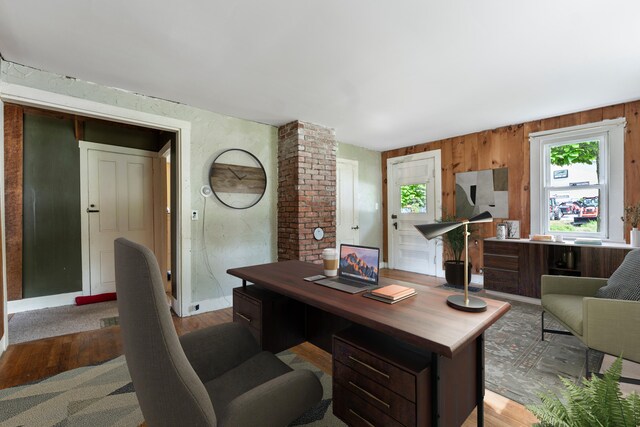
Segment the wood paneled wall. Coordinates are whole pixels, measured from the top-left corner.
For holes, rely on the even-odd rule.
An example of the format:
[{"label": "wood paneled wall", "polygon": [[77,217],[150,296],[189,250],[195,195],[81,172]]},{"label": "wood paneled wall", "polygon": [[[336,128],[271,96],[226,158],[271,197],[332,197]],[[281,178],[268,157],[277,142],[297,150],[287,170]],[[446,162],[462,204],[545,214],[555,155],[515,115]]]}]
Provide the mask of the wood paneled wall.
[{"label": "wood paneled wall", "polygon": [[[388,253],[387,194],[387,159],[430,150],[440,149],[442,162],[442,189],[443,210],[455,214],[455,173],[507,167],[509,171],[509,219],[520,220],[521,237],[527,237],[530,233],[530,164],[529,133],[590,123],[622,117],[626,117],[627,123],[625,138],[625,172],[624,199],[626,205],[640,202],[640,101],[626,103],[519,124],[499,128],[388,151],[382,153],[383,241],[385,261]],[[470,244],[470,255],[476,274],[482,266],[482,238],[495,236],[495,223],[481,224],[475,236],[478,244]]]},{"label": "wood paneled wall", "polygon": [[23,107],[16,105],[4,104],[4,177],[5,199],[6,254],[7,296],[8,301],[19,300],[22,296],[23,214],[22,196],[23,189]]}]

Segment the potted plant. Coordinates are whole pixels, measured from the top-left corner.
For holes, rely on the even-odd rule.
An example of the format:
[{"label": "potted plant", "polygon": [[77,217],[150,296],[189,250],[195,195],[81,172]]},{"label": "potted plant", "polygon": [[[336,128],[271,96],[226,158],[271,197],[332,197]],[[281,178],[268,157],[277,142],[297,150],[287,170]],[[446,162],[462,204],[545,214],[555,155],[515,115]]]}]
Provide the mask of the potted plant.
[{"label": "potted plant", "polygon": [[632,227],[630,234],[630,242],[631,246],[636,247],[640,247],[640,230],[638,230],[638,226],[640,222],[640,201],[638,204],[626,206],[624,210],[624,215],[621,219]]},{"label": "potted plant", "polygon": [[618,357],[601,379],[595,375],[588,379],[583,379],[582,387],[567,379],[560,377],[565,388],[562,394],[563,400],[551,392],[538,394],[542,404],[526,406],[541,422],[536,426],[560,426],[567,427],[600,426],[633,427],[640,425],[640,397],[635,391],[625,398],[620,391],[619,383],[622,367],[622,359]]},{"label": "potted plant", "polygon": [[[464,262],[461,257],[465,247],[464,227],[458,227],[442,235],[445,252],[445,256],[450,258],[444,262],[445,278],[448,284],[455,286],[464,286]],[[453,222],[458,220],[455,216],[445,214],[439,222]],[[471,274],[472,266],[470,261],[468,267],[468,284],[471,280]]]}]

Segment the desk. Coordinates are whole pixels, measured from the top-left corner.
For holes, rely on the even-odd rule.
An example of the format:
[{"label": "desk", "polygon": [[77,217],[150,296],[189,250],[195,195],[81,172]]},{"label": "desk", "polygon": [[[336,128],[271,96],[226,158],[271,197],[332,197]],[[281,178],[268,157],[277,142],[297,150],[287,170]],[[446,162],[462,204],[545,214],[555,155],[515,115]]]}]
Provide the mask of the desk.
[{"label": "desk", "polygon": [[[428,419],[418,419],[418,425],[431,425],[454,426],[461,425],[477,405],[478,425],[483,425],[484,370],[484,331],[502,316],[511,307],[508,303],[487,299],[488,310],[480,313],[469,313],[455,310],[447,306],[446,298],[451,292],[414,284],[408,284],[417,289],[417,296],[392,305],[365,298],[358,294],[352,295],[304,281],[304,277],[321,274],[322,266],[295,260],[240,268],[229,269],[227,273],[243,280],[243,287],[249,282],[260,287],[302,303],[315,311],[321,311],[382,334],[415,350],[429,365],[430,377],[427,391],[423,397],[430,400]],[[381,278],[380,285],[402,282]]]}]

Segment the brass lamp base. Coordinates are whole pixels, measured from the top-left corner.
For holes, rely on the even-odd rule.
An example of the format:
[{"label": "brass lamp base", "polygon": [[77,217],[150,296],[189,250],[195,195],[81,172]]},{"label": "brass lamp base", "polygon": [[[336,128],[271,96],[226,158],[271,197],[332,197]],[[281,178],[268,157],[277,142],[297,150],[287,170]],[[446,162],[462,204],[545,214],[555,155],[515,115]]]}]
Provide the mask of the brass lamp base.
[{"label": "brass lamp base", "polygon": [[452,308],[464,311],[473,312],[479,312],[486,311],[487,307],[486,302],[479,298],[471,296],[468,297],[468,303],[465,303],[465,299],[464,295],[452,295],[447,298],[447,304]]}]

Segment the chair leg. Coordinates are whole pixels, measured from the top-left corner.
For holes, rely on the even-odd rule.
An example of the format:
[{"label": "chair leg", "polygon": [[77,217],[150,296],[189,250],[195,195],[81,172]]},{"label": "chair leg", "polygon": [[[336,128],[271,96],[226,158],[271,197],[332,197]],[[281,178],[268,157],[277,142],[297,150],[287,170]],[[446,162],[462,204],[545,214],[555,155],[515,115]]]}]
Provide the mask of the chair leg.
[{"label": "chair leg", "polygon": [[589,359],[590,349],[588,346],[586,350],[585,367],[585,377],[588,379],[590,379],[591,375],[591,373],[589,369]]},{"label": "chair leg", "polygon": [[544,317],[545,311],[543,310],[541,314],[541,341],[544,341]]}]

